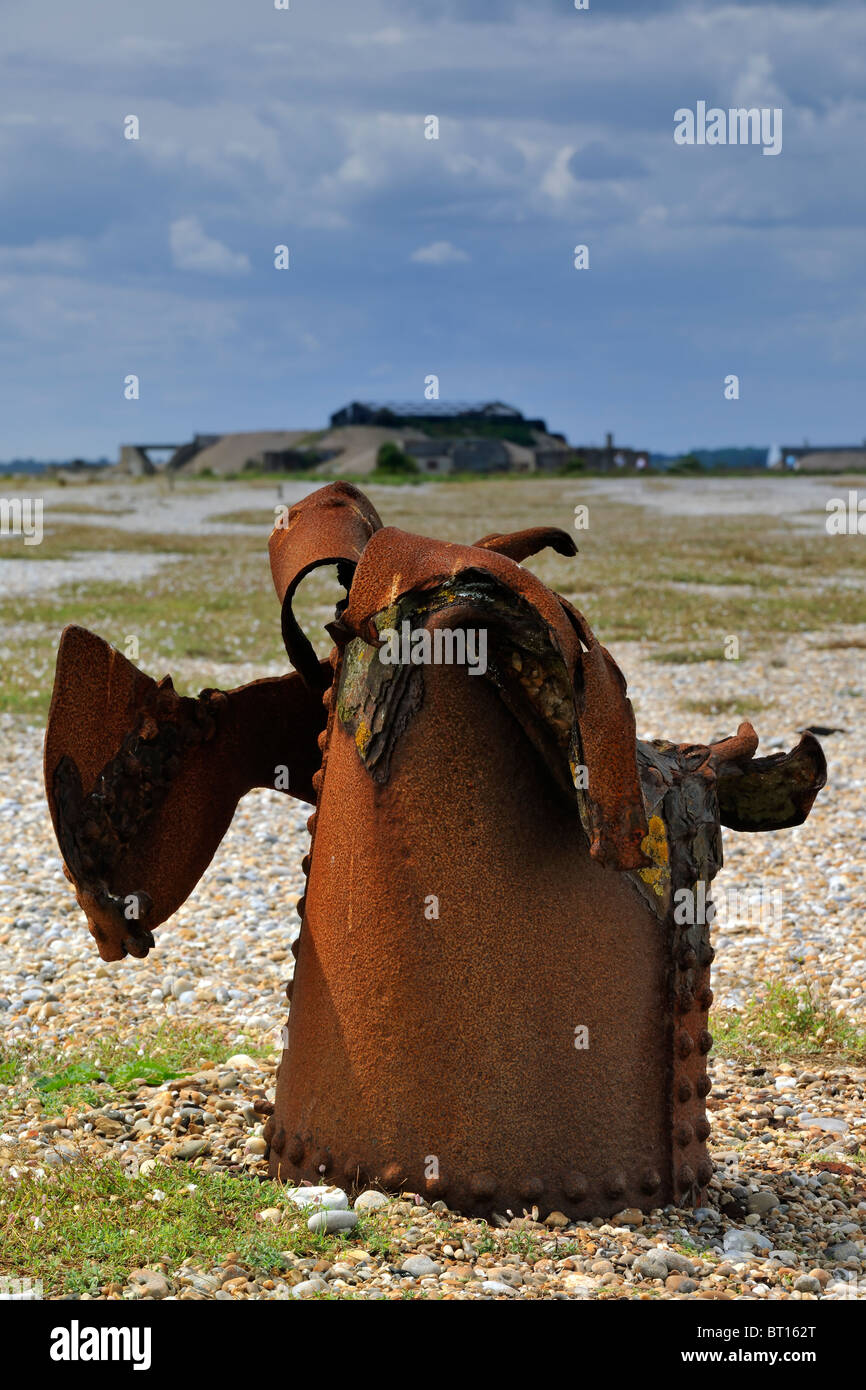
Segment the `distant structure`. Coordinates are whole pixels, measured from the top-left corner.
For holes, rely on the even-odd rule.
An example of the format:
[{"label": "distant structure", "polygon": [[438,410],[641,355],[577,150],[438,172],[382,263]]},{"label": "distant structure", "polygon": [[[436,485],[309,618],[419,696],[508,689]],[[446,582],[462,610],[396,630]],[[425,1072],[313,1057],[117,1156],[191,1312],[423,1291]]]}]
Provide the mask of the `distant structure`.
[{"label": "distant structure", "polygon": [[125,444],[120,446],[119,470],[133,476],[152,476],[158,469],[149,456],[151,451],[156,452],[171,451],[172,455],[185,446],[174,444]]},{"label": "distant structure", "polygon": [[767,467],[771,469],[786,469],[793,471],[840,472],[851,470],[859,471],[866,469],[866,439],[861,445],[811,446],[807,441],[798,446],[772,445],[767,456]]},{"label": "distant structure", "polygon": [[[353,401],[330,416],[330,430],[257,431],[220,434],[197,434],[184,444],[122,444],[116,472],[130,476],[149,476],[159,472],[234,477],[250,470],[273,473],[327,471],[328,475],[369,473],[375,469],[380,447],[390,441],[414,459],[421,472],[435,474],[459,473],[486,474],[510,472],[556,474],[584,468],[603,471],[639,470],[649,466],[650,452],[617,446],[610,432],[602,446],[573,447],[562,433],[549,432],[543,418],[526,418],[519,409],[500,401],[481,403],[385,403]],[[169,451],[170,456],[165,464],[156,465],[150,454]]]},{"label": "distant structure", "polygon": [[[615,445],[613,433],[607,433],[604,446],[570,446],[569,453],[574,457],[581,460],[588,469],[616,472],[629,469],[639,471],[649,467],[650,451]],[[543,472],[557,472],[562,464],[562,451],[538,449],[536,453],[536,470]]]},{"label": "distant structure", "polygon": [[464,425],[504,422],[518,423],[531,430],[547,433],[546,423],[540,419],[526,419],[518,409],[498,401],[477,404],[463,403],[427,402],[423,404],[390,402],[380,403],[354,401],[331,415],[330,420],[333,429],[348,425],[375,425],[398,428],[403,424],[422,426],[426,423],[437,426],[445,422]]}]

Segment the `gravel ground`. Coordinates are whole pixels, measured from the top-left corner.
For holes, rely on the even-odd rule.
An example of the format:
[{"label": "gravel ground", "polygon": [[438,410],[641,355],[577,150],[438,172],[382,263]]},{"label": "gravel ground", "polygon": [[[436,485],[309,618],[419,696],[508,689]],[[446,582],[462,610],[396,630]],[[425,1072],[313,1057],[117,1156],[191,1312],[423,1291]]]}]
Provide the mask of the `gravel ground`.
[{"label": "gravel ground", "polygon": [[[296,920],[286,929],[285,911],[301,893],[306,810],[267,792],[248,796],[193,899],[157,934],[157,948],[147,960],[101,964],[61,870],[41,786],[40,731],[11,716],[0,716],[0,1045],[30,1040],[60,1056],[68,1038],[128,1037],[156,1018],[199,1019],[269,1057],[261,1062],[244,1054],[162,1086],[132,1086],[124,1108],[83,1109],[46,1119],[36,1099],[11,1107],[1,1087],[0,1173],[12,1180],[25,1170],[48,1169],[89,1155],[118,1157],[130,1173],[145,1173],[154,1160],[253,1176],[265,1172],[262,1098],[271,1100]],[[392,1200],[380,1213],[389,1235],[386,1253],[350,1244],[336,1259],[302,1259],[287,1251],[281,1276],[260,1280],[228,1253],[219,1267],[130,1271],[127,1283],[103,1289],[106,1297],[255,1298],[321,1297],[328,1292],[361,1298],[659,1298],[839,1299],[866,1296],[866,1172],[852,1156],[865,1149],[864,1069],[822,1061],[754,1067],[712,1058],[711,1147],[716,1166],[707,1209],[695,1212],[669,1208],[576,1227],[553,1215],[540,1227],[529,1214],[502,1214],[502,1226],[489,1227],[410,1199]],[[637,645],[614,651],[630,677],[640,735],[700,739],[731,732],[736,722],[675,711],[683,697],[751,697],[768,708],[754,719],[766,747],[789,746],[807,722],[843,729],[825,738],[831,780],[804,829],[770,836],[726,835],[726,867],[715,885],[722,908],[713,983],[718,1005],[739,1008],[769,979],[810,986],[856,1023],[866,1023],[866,829],[862,819],[865,734],[859,717],[863,651],[824,647],[814,633],[765,660],[696,666],[659,666]],[[263,1184],[261,1222],[288,1222],[297,1211],[286,1192]],[[762,911],[724,910],[734,887],[760,896]],[[230,684],[262,673],[233,666]],[[226,682],[226,669],[214,667],[213,680]]]}]

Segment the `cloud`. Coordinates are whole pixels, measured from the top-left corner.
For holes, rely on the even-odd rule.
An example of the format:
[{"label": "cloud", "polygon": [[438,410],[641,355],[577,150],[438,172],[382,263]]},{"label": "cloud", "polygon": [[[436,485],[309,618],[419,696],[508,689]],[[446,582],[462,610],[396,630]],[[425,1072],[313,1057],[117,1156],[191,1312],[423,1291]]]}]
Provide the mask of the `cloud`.
[{"label": "cloud", "polygon": [[466,262],[470,259],[467,253],[455,246],[449,241],[436,241],[426,246],[420,247],[413,252],[410,258],[413,262],[434,265],[442,265]]},{"label": "cloud", "polygon": [[251,268],[248,256],[243,252],[235,253],[222,243],[206,234],[198,218],[192,216],[175,220],[171,225],[169,237],[173,263],[177,269],[220,275],[247,274]]}]

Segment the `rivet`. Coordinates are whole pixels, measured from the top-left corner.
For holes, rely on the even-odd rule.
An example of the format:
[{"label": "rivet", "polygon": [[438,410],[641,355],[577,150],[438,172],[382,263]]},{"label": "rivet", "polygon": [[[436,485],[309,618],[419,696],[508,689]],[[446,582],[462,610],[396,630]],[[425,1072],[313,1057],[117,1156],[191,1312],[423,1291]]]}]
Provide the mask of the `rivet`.
[{"label": "rivet", "polygon": [[605,1177],[603,1181],[603,1189],[607,1197],[612,1198],[620,1198],[624,1193],[627,1185],[625,1174],[620,1170],[611,1170]]},{"label": "rivet", "polygon": [[675,1134],[676,1141],[679,1146],[685,1147],[693,1141],[695,1136],[695,1132],[690,1124],[683,1122],[676,1127]]},{"label": "rivet", "polygon": [[701,1053],[706,1054],[712,1049],[713,1043],[713,1036],[707,1029],[701,1031],[698,1040],[698,1046]]},{"label": "rivet", "polygon": [[648,1195],[650,1195],[658,1190],[661,1185],[661,1177],[655,1169],[649,1168],[644,1171],[640,1182],[641,1190]]},{"label": "rivet", "polygon": [[562,1181],[562,1190],[564,1194],[570,1201],[579,1202],[584,1200],[588,1194],[589,1186],[587,1179],[584,1174],[578,1171],[572,1171],[564,1175]]},{"label": "rivet", "polygon": [[699,1184],[703,1187],[709,1184],[713,1176],[713,1168],[711,1163],[705,1159],[698,1164],[697,1175]]},{"label": "rivet", "polygon": [[288,1001],[291,1001],[293,989],[293,979],[287,980],[285,991],[285,996]]},{"label": "rivet", "polygon": [[688,1102],[692,1096],[692,1088],[691,1083],[686,1079],[679,1081],[678,1090],[678,1100],[682,1103]]},{"label": "rivet", "polygon": [[313,1164],[316,1170],[320,1175],[324,1176],[332,1169],[333,1163],[332,1157],[330,1153],[327,1149],[322,1149],[317,1152],[313,1159]]},{"label": "rivet", "polygon": [[536,1200],[541,1197],[544,1191],[544,1184],[541,1178],[536,1176],[527,1175],[522,1177],[518,1180],[517,1187],[518,1192],[521,1197],[526,1200]]},{"label": "rivet", "polygon": [[696,1084],[697,1094],[702,1098],[707,1096],[710,1092],[712,1088],[712,1082],[708,1075],[703,1075],[698,1080]]},{"label": "rivet", "polygon": [[706,943],[702,948],[701,953],[701,963],[706,966],[712,964],[715,958],[716,953],[714,948]]},{"label": "rivet", "polygon": [[677,1184],[680,1189],[686,1189],[692,1187],[695,1183],[695,1174],[690,1165],[686,1164],[681,1167],[677,1175]]},{"label": "rivet", "polygon": [[497,1179],[491,1172],[478,1172],[470,1175],[469,1184],[472,1195],[477,1198],[488,1198],[493,1196],[497,1188]]},{"label": "rivet", "polygon": [[285,1128],[281,1126],[272,1141],[272,1146],[278,1153],[282,1152],[286,1144],[286,1133]]},{"label": "rivet", "polygon": [[677,1049],[681,1058],[686,1058],[694,1051],[694,1043],[690,1034],[685,1030],[681,1030],[677,1037]]},{"label": "rivet", "polygon": [[711,1126],[708,1120],[704,1117],[696,1120],[694,1126],[694,1131],[698,1140],[702,1142],[706,1141],[710,1134],[711,1130]]},{"label": "rivet", "polygon": [[700,992],[699,1001],[702,1009],[708,1011],[713,1003],[714,995],[712,989],[706,988]]},{"label": "rivet", "polygon": [[697,963],[697,956],[695,950],[690,946],[685,946],[679,954],[679,963],[682,969],[692,969]]},{"label": "rivet", "polygon": [[317,813],[314,811],[308,818],[306,822],[306,829],[312,834],[315,828],[317,817]]},{"label": "rivet", "polygon": [[285,1155],[294,1166],[300,1166],[305,1156],[305,1146],[303,1140],[299,1134],[295,1134]]},{"label": "rivet", "polygon": [[305,854],[301,862],[301,868],[305,876],[309,874],[311,859],[311,855]]},{"label": "rivet", "polygon": [[683,986],[678,990],[677,997],[677,1001],[679,1008],[682,1013],[687,1013],[691,1011],[695,1002],[695,996],[692,990],[687,986]]}]

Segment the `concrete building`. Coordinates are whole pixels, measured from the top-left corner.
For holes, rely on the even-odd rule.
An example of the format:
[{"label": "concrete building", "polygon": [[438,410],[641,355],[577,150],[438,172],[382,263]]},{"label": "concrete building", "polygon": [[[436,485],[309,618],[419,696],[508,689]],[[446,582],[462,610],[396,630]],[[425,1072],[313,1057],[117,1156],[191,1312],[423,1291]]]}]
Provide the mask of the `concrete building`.
[{"label": "concrete building", "polygon": [[526,419],[517,408],[498,401],[484,403],[446,402],[367,402],[353,401],[330,416],[332,429],[348,425],[376,425],[398,427],[403,420],[422,427],[425,422],[439,426],[446,421],[452,421],[465,427],[475,423],[511,423],[546,433],[546,423],[540,419]]},{"label": "concrete building", "polygon": [[866,469],[866,439],[861,445],[823,446],[811,446],[807,441],[798,446],[772,445],[767,456],[767,467],[773,469],[787,469],[793,471],[839,472],[852,470],[859,471]]}]

